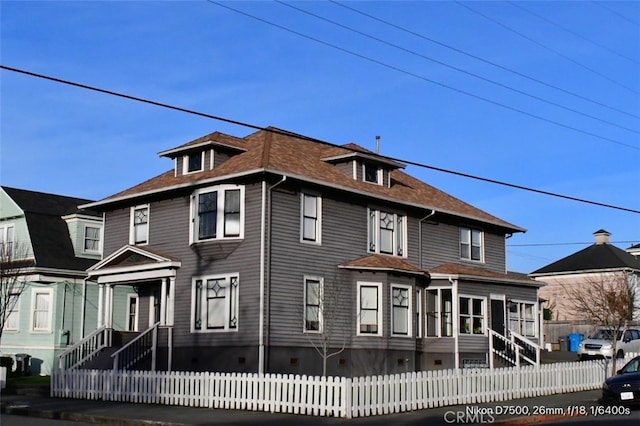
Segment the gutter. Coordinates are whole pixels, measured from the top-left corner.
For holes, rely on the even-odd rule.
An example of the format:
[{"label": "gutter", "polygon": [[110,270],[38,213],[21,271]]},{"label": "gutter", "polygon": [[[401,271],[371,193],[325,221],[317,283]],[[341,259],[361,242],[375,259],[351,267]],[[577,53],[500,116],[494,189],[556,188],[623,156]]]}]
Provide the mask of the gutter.
[{"label": "gutter", "polygon": [[[273,189],[286,181],[287,177],[283,175],[281,180],[271,186],[267,193],[266,184],[266,180],[262,181],[261,221],[260,256],[260,269],[259,273],[260,289],[259,320],[259,349],[258,372],[261,376],[265,371],[265,314],[270,305],[270,293],[265,295],[265,290],[267,286],[265,266],[271,264],[271,221],[272,217],[271,206],[271,196]],[[266,227],[267,217],[267,203],[268,205],[268,213],[269,217],[268,236]],[[267,248],[269,251],[268,256],[266,252]],[[267,321],[267,327],[269,327],[269,321]]]}]

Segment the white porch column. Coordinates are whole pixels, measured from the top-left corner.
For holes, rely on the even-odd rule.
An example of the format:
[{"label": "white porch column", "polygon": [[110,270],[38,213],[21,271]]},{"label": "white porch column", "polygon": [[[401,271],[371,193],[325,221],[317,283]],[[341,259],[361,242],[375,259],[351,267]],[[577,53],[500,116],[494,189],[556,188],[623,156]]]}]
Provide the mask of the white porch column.
[{"label": "white porch column", "polygon": [[107,285],[106,290],[105,316],[105,326],[108,328],[113,328],[113,285]]},{"label": "white porch column", "polygon": [[98,301],[97,324],[97,328],[103,327],[104,323],[104,284],[99,284],[98,287]]},{"label": "white porch column", "polygon": [[175,277],[169,277],[169,295],[168,306],[167,325],[174,326],[174,317],[175,295]]},{"label": "white porch column", "polygon": [[166,320],[166,316],[167,308],[166,310],[167,300],[167,284],[168,278],[163,278],[161,282],[160,308],[160,326],[166,325],[167,321]]}]

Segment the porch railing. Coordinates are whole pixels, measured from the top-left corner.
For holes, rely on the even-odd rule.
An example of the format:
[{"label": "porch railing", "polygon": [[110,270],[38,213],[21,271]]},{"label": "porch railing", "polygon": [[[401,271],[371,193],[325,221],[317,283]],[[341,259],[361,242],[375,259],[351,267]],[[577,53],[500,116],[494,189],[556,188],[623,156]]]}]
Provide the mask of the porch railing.
[{"label": "porch railing", "polygon": [[112,328],[102,327],[97,329],[87,336],[61,353],[58,357],[58,369],[65,370],[74,369],[94,358],[103,348],[111,346],[112,338]]},{"label": "porch railing", "polygon": [[513,331],[509,331],[510,335],[511,341],[523,348],[523,353],[522,354],[525,359],[533,365],[540,366],[540,353],[545,349],[537,343],[520,334]]},{"label": "porch railing", "polygon": [[498,333],[493,330],[489,329],[489,360],[490,368],[494,369],[494,357],[497,356],[513,366],[519,367],[522,356],[522,347],[517,344],[506,337]]},{"label": "porch railing", "polygon": [[112,354],[114,370],[125,370],[134,365],[143,359],[149,354],[151,354],[151,370],[156,371],[156,356],[158,337],[158,328],[160,323],[156,322],[153,326],[146,330],[135,338]]}]

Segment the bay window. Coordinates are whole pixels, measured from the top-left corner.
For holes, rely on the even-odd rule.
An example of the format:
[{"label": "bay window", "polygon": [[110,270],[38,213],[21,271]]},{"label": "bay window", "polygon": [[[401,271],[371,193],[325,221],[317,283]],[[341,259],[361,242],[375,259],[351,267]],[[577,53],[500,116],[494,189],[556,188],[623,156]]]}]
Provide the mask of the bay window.
[{"label": "bay window", "polygon": [[243,234],[244,210],[244,187],[235,185],[224,185],[200,190],[193,196],[192,205],[192,242],[197,242],[215,239],[242,238]]}]

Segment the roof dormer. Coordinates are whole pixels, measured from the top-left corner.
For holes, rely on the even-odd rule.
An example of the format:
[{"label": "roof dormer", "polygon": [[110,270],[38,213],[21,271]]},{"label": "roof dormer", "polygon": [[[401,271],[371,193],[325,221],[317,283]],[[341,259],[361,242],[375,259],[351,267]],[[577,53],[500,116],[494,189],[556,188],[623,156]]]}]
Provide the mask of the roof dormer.
[{"label": "roof dormer", "polygon": [[339,154],[327,156],[323,160],[333,164],[352,176],[356,180],[376,185],[391,187],[391,172],[396,169],[405,168],[405,164],[392,160],[374,153],[370,153],[355,144],[349,144],[344,146],[343,152]]},{"label": "roof dormer", "polygon": [[202,138],[188,143],[179,147],[161,152],[158,155],[174,159],[175,167],[175,176],[180,176],[198,173],[214,169],[231,157],[247,150],[239,145],[243,142],[241,140],[225,135],[214,133],[208,137]]}]

